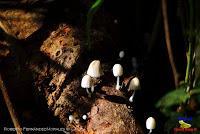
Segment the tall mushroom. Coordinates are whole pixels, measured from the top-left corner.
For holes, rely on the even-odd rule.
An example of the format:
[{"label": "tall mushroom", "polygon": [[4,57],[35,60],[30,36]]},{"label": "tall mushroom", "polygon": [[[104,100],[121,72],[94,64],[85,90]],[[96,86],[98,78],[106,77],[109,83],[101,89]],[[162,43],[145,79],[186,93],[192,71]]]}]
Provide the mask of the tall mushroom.
[{"label": "tall mushroom", "polygon": [[133,99],[135,95],[135,91],[140,89],[140,82],[138,78],[139,77],[135,77],[131,79],[129,86],[128,91],[132,91],[133,89],[133,92],[130,98],[129,99],[130,102],[133,102]]},{"label": "tall mushroom", "polygon": [[[87,71],[87,75],[91,76],[93,78],[98,78],[102,76],[103,74],[103,73],[100,62],[99,60],[95,60],[91,62],[89,66]],[[92,82],[91,88],[91,92],[94,92],[94,82]]]},{"label": "tall mushroom", "polygon": [[153,129],[155,129],[156,125],[156,122],[154,118],[153,117],[149,117],[146,121],[146,127],[149,131],[149,133],[147,134],[151,134]]},{"label": "tall mushroom", "polygon": [[92,84],[92,80],[90,76],[89,75],[85,75],[82,79],[81,83],[81,87],[84,88],[86,88],[86,91],[89,97],[91,96],[91,93],[89,92],[89,88],[91,88]]},{"label": "tall mushroom", "polygon": [[120,76],[124,75],[123,74],[123,67],[119,64],[115,64],[113,67],[113,75],[118,78],[117,79],[116,89],[119,90],[120,88],[120,83],[119,85],[120,81]]}]

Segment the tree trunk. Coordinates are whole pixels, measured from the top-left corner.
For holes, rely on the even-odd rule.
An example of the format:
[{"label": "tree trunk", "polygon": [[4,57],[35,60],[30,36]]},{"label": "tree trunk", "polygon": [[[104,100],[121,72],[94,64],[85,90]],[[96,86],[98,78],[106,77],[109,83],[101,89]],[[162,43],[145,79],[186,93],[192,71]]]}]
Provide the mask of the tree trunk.
[{"label": "tree trunk", "polygon": [[[128,108],[128,98],[124,96],[123,92],[115,90],[113,80],[111,80],[116,78],[110,76],[110,68],[112,64],[103,63],[103,66],[105,75],[97,81],[97,84],[95,88],[95,92],[90,99],[87,94],[86,91],[80,87],[80,82],[90,62],[91,58],[87,58],[91,55],[85,52],[83,44],[83,35],[80,29],[73,27],[68,24],[53,24],[53,27],[45,25],[41,19],[43,15],[39,13],[37,14],[33,12],[31,13],[20,10],[0,10],[0,16],[5,19],[0,20],[0,25],[4,32],[4,41],[6,41],[6,45],[3,45],[9,48],[11,52],[10,56],[17,59],[15,63],[18,66],[20,71],[27,67],[31,72],[31,76],[33,79],[36,95],[45,98],[48,108],[55,116],[59,118],[61,123],[67,128],[69,128],[74,133],[83,133],[87,134],[100,133],[125,133],[142,134],[143,132],[139,124],[134,117],[132,109]],[[106,51],[109,47],[105,45],[95,46],[97,52],[100,53]],[[14,68],[11,69],[7,68],[3,70],[12,73],[18,69]],[[74,119],[71,123],[68,119],[69,115],[73,115]],[[96,39],[94,42],[98,43],[99,41],[98,36],[95,35]],[[87,120],[82,119],[82,115],[87,115]],[[102,54],[101,60],[104,58]],[[20,75],[24,75],[19,71]],[[30,21],[26,21],[27,18]]]}]

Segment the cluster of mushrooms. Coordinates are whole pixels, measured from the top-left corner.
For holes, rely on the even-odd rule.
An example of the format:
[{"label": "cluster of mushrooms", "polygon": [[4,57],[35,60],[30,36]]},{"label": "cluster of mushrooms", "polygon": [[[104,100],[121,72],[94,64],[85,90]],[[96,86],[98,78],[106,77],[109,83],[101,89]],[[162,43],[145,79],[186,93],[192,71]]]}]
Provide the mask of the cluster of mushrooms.
[{"label": "cluster of mushrooms", "polygon": [[95,60],[91,62],[88,68],[87,73],[82,79],[81,83],[81,87],[86,89],[86,91],[89,97],[91,97],[91,94],[94,92],[95,82],[94,83],[95,79],[100,78],[103,74],[103,72],[101,68],[100,62],[99,60]]},{"label": "cluster of mushrooms", "polygon": [[[86,91],[88,95],[88,97],[92,97],[90,96],[94,93],[95,85],[95,80],[99,78],[103,75],[103,73],[100,62],[99,60],[95,60],[91,62],[86,73],[86,75],[84,75],[81,81],[81,87],[86,89]],[[139,77],[135,77],[131,79],[127,90],[129,91],[127,92],[133,92],[131,96],[129,97],[129,101],[132,102],[134,98],[136,90],[139,90],[140,88],[140,82],[138,78]],[[114,77],[118,78],[117,79],[116,85],[115,88],[116,90],[120,90],[122,87],[122,85],[120,85],[120,78],[123,74],[123,68],[121,64],[115,64],[112,69]],[[146,121],[146,127],[149,131],[149,134],[152,133],[152,130],[155,129],[156,125],[155,119],[153,117],[149,117]],[[119,56],[121,58],[123,58],[125,54],[124,51],[120,51]],[[71,115],[70,114],[69,119],[70,122],[73,121],[73,116]],[[87,119],[87,115],[83,115],[82,117],[84,121],[85,120]]]},{"label": "cluster of mushrooms", "polygon": [[[95,85],[94,83],[95,79],[100,78],[103,74],[101,67],[100,62],[99,60],[95,60],[91,62],[88,68],[87,73],[85,76],[83,76],[81,83],[81,87],[86,89],[86,91],[89,97],[91,97],[91,95],[94,91],[94,87]],[[135,93],[136,90],[140,89],[140,82],[138,78],[139,77],[135,77],[131,79],[128,89],[128,92],[133,91],[133,94],[130,96],[129,101],[132,102],[133,102],[133,100]],[[121,90],[119,89],[123,86],[120,85],[120,78],[123,74],[123,69],[122,65],[118,64],[115,64],[113,67],[113,74],[117,79],[116,86],[116,90]]]}]

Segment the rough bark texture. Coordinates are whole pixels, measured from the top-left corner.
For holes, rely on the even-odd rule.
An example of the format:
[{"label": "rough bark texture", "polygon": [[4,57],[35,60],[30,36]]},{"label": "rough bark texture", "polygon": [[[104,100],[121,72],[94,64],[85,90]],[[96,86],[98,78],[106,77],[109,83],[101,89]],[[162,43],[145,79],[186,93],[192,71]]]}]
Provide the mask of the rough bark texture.
[{"label": "rough bark texture", "polygon": [[[26,42],[30,44],[28,47],[29,52],[26,58],[25,65],[31,70],[34,81],[34,85],[37,95],[45,98],[49,109],[56,116],[57,116],[65,127],[71,128],[73,133],[95,134],[114,133],[125,133],[142,134],[143,132],[139,124],[135,119],[131,109],[128,106],[128,98],[125,97],[123,92],[116,90],[112,79],[116,79],[111,76],[110,68],[113,64],[103,65],[105,75],[102,78],[98,79],[95,88],[95,92],[90,99],[85,90],[80,87],[80,82],[88,66],[88,59],[82,54],[83,50],[83,42],[81,36],[80,30],[67,24],[58,24],[53,31],[46,29],[51,34],[45,35],[46,39],[33,42]],[[1,21],[1,28],[8,34],[18,39],[25,39],[28,37],[40,28],[42,23],[39,21],[35,21],[35,18],[41,18],[41,15],[37,15],[34,13],[30,13],[22,11],[16,10],[9,12],[11,10],[1,10],[0,12],[1,18],[5,18]],[[7,56],[10,52],[10,51],[0,46],[0,51],[4,51],[0,56],[1,57]],[[74,116],[74,120],[70,123],[68,119],[69,114]],[[19,21],[8,19],[10,15],[17,17]],[[81,118],[85,113],[88,117],[86,121]],[[24,18],[29,20],[28,22],[24,21]],[[101,49],[107,50],[101,46]],[[19,17],[23,15],[23,19]]]},{"label": "rough bark texture", "polygon": [[26,38],[36,31],[40,28],[42,24],[42,19],[45,17],[41,14],[36,12],[27,12],[23,10],[17,9],[1,9],[0,12],[0,26],[7,34],[11,35],[16,38],[20,39],[24,39]]}]

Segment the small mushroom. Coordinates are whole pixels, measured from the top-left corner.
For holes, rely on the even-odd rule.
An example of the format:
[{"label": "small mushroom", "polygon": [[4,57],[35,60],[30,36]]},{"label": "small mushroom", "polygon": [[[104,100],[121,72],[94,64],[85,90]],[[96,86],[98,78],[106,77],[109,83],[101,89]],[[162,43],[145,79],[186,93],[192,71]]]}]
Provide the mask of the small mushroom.
[{"label": "small mushroom", "polygon": [[89,97],[91,96],[91,93],[89,92],[89,88],[91,88],[92,84],[92,80],[90,76],[89,75],[85,75],[82,79],[81,83],[81,87],[84,88],[86,88],[86,91]]},{"label": "small mushroom", "polygon": [[133,99],[135,95],[136,90],[139,90],[140,88],[140,82],[138,78],[139,77],[135,77],[131,79],[129,86],[128,91],[132,91],[133,89],[133,92],[130,98],[129,99],[130,102],[133,102]]},{"label": "small mushroom", "polygon": [[153,117],[149,117],[146,121],[146,127],[149,131],[149,133],[147,134],[151,134],[153,129],[155,129],[156,125],[156,122],[154,118]]},{"label": "small mushroom", "polygon": [[122,49],[119,53],[119,57],[120,59],[124,58],[125,54],[125,53]]},{"label": "small mushroom", "polygon": [[115,64],[113,67],[113,75],[118,78],[117,79],[116,89],[119,90],[120,88],[120,83],[119,85],[120,80],[120,76],[124,75],[123,74],[123,67],[119,64]]},{"label": "small mushroom", "polygon": [[[91,76],[93,78],[98,78],[102,76],[103,74],[103,73],[100,62],[99,60],[95,60],[91,62],[89,66],[87,71],[87,75]],[[94,83],[92,82],[91,88],[91,92],[94,92]]]},{"label": "small mushroom", "polygon": [[82,117],[83,120],[87,120],[87,115],[84,114]]},{"label": "small mushroom", "polygon": [[69,115],[68,120],[69,118],[70,123],[72,123],[74,119],[73,115]]}]

